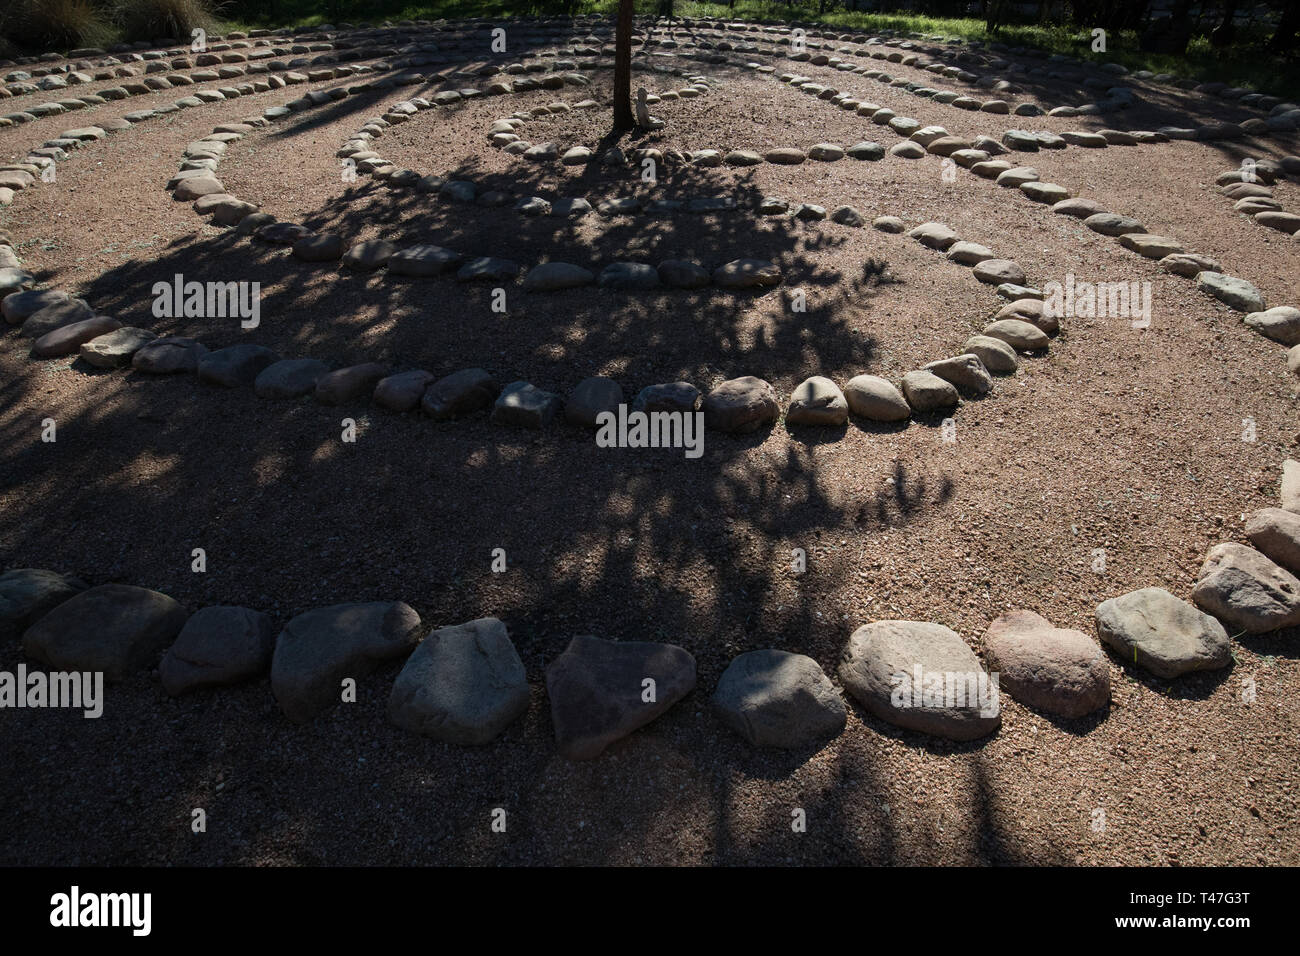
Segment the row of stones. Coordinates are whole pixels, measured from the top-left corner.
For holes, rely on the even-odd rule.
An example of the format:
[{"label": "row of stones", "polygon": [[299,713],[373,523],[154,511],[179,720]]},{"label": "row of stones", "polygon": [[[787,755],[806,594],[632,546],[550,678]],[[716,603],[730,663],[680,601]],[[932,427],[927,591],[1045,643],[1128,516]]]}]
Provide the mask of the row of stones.
[{"label": "row of stones", "polygon": [[119,118],[102,118],[94,125],[66,131],[30,150],[24,158],[16,163],[0,165],[0,205],[10,205],[16,192],[38,184],[43,170],[68,157],[71,151],[103,138],[106,133],[119,132],[152,118],[211,103],[272,91],[296,84],[321,81],[384,69],[382,64],[353,64],[305,74],[291,71],[283,74],[269,74],[252,83],[218,89],[202,90],[173,102],[149,109],[130,112]]},{"label": "row of stones", "polygon": [[[126,326],[57,290],[33,290],[8,294],[0,303],[5,320],[35,341],[30,352],[36,360],[78,355],[91,366],[107,369],[130,367],[145,374],[196,373],[201,382],[228,387],[252,387],[261,398],[294,399],[310,395],[331,406],[372,397],[378,405],[401,413],[420,409],[434,420],[446,420],[491,408],[492,422],[538,428],[549,426],[563,408],[563,418],[573,425],[595,428],[602,413],[617,414],[626,401],[621,384],[602,376],[585,379],[566,400],[521,380],[504,386],[483,369],[465,369],[441,378],[419,369],[395,373],[375,362],[335,369],[316,359],[286,359],[262,345],[242,344],[211,351],[194,338],[157,336],[148,330]],[[870,421],[894,422],[959,404],[959,391],[981,396],[991,390],[990,368],[1003,374],[1016,371],[1016,348],[1032,351],[1046,347],[1047,335],[1009,307],[979,336],[972,337],[962,354],[904,375],[901,388],[875,375],[857,375],[842,392],[830,379],[814,375],[795,389],[784,411],[789,425],[844,425],[851,412]],[[747,376],[723,382],[705,395],[688,382],[649,385],[636,395],[632,411],[702,413],[707,428],[734,433],[752,432],[775,423],[782,413],[775,389],[763,379]]]},{"label": "row of stones", "polygon": [[[1053,212],[1077,218],[1092,231],[1117,239],[1121,246],[1146,258],[1157,260],[1167,272],[1194,280],[1199,289],[1235,311],[1244,313],[1245,325],[1265,336],[1288,346],[1300,345],[1300,309],[1288,306],[1269,308],[1262,293],[1249,281],[1223,273],[1221,264],[1211,257],[1187,251],[1177,239],[1149,234],[1141,222],[1131,217],[1108,212],[1096,201],[1071,195],[1063,186],[1038,181],[1038,171],[1031,167],[1014,167],[1004,161],[983,161],[970,166],[970,171],[985,178],[994,178],[999,186],[1013,188],[1034,201],[1051,205]],[[1230,197],[1236,198],[1264,188],[1253,184],[1230,182],[1221,187]],[[1274,177],[1282,173],[1284,167],[1269,160],[1260,160],[1263,175]],[[1300,353],[1294,352],[1287,357],[1292,370],[1300,369]],[[1300,161],[1288,156],[1289,163],[1294,169]]]},{"label": "row of stones", "polygon": [[[805,45],[809,50],[830,49],[837,53],[866,55],[902,64],[910,54],[903,52],[919,48],[907,40],[834,34],[808,26]],[[1252,109],[1273,111],[1271,116],[1300,109],[1295,103],[1284,103],[1278,98],[1220,82],[1199,83],[1194,80],[1143,70],[1132,74],[1136,78],[1175,87],[1236,102]],[[931,72],[942,72],[951,77],[978,87],[1008,89],[1005,81],[938,64],[924,66]],[[1088,77],[1082,72],[1049,72],[1040,68],[1025,70],[1028,76],[1082,82],[1083,86],[1109,90],[1114,81],[1104,77]],[[960,61],[970,61],[978,59],[973,53],[931,47],[919,49],[926,53]],[[855,50],[850,46],[833,47],[819,43],[817,37],[842,44],[849,43],[900,47],[902,51]],[[1042,58],[1044,54],[1031,48],[1010,47],[993,43],[989,48],[1027,57]],[[1052,54],[1046,58],[1051,63],[1093,67],[1095,63],[1059,54]],[[1119,63],[1102,63],[1097,71],[1112,76],[1125,76],[1129,72]],[[985,62],[990,69],[1015,71],[1023,65],[999,59]],[[931,37],[933,40],[961,46],[961,39]],[[800,54],[800,60],[815,60],[823,54]],[[727,24],[726,30],[747,30],[744,25]],[[788,46],[791,39],[787,36],[774,42]]]},{"label": "row of stones", "polygon": [[[208,606],[191,615],[174,599],[157,591],[120,583],[88,587],[78,578],[42,569],[14,569],[0,576],[0,635],[20,638],[26,656],[52,669],[99,672],[116,683],[155,665],[165,692],[177,696],[269,676],[272,694],[288,720],[306,725],[339,704],[345,684],[362,679],[387,662],[403,661],[388,698],[388,717],[400,728],[447,743],[468,746],[489,744],[526,712],[531,697],[526,670],[503,622],[491,617],[425,631],[417,611],[399,600],[317,607],[292,617],[277,634],[271,616],[243,606]],[[981,642],[987,667],[999,679],[991,694],[985,665],[957,632],[936,623],[888,620],[862,625],[848,638],[837,673],[843,687],[865,710],[888,724],[952,740],[974,740],[995,732],[1001,723],[1001,690],[1034,710],[1077,719],[1109,706],[1110,670],[1100,643],[1080,631],[1058,628],[1034,612],[1018,609],[993,620]],[[572,760],[588,760],[661,715],[696,688],[696,660],[679,645],[577,636],[544,670],[558,753]],[[800,749],[821,745],[846,727],[847,709],[839,691],[816,661],[806,656],[769,648],[739,655],[723,672],[710,701],[721,720],[753,746]],[[1147,588],[1104,601],[1096,610],[1097,635],[1120,657],[1165,678],[1225,667],[1232,661],[1229,637],[1220,621],[1159,588]],[[1218,569],[1196,586],[1197,598],[1256,597],[1253,578],[1226,580]],[[955,676],[967,683],[959,696],[943,684]]]},{"label": "row of stones", "polygon": [[1285,156],[1278,160],[1246,158],[1239,167],[1223,171],[1216,178],[1216,185],[1225,196],[1234,201],[1234,210],[1251,218],[1259,225],[1285,233],[1300,242],[1300,215],[1285,211],[1280,201],[1275,198],[1272,186],[1285,176],[1300,176],[1300,156]]}]

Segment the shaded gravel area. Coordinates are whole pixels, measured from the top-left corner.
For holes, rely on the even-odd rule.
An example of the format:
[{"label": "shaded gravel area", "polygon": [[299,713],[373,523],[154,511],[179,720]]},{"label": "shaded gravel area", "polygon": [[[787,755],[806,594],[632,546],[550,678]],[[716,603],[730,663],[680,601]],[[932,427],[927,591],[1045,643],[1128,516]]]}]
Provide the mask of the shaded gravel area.
[{"label": "shaded gravel area", "polygon": [[[284,621],[309,607],[346,601],[407,600],[430,628],[492,614],[508,624],[533,686],[529,713],[486,749],[457,749],[400,732],[384,716],[396,664],[360,681],[360,700],[297,728],[281,717],[266,682],[171,700],[150,673],[110,688],[101,720],[47,711],[0,711],[0,759],[17,783],[0,789],[0,863],[1298,864],[1297,778],[1300,672],[1294,631],[1236,639],[1232,669],[1165,682],[1110,656],[1112,705],[1083,721],[1052,720],[1003,696],[1002,730],[975,744],[950,744],[895,729],[852,704],[846,731],[815,753],[757,753],[711,714],[707,697],[735,654],[769,646],[809,654],[831,675],[849,633],[871,619],[902,618],[944,623],[976,647],[990,619],[1022,606],[1090,635],[1099,601],[1150,584],[1187,596],[1208,547],[1242,537],[1244,515],[1275,504],[1281,461],[1296,450],[1296,386],[1282,352],[1193,286],[1063,216],[963,171],[946,184],[938,158],[672,172],[651,191],[621,174],[530,165],[487,146],[490,120],[558,97],[549,90],[423,113],[376,141],[381,155],[422,173],[457,174],[519,196],[736,195],[741,210],[709,217],[536,219],[340,177],[335,151],[381,105],[421,91],[409,88],[379,99],[351,98],[252,134],[227,150],[219,175],[229,189],[277,216],[356,239],[429,242],[525,262],[769,258],[782,264],[786,285],[767,294],[566,292],[539,296],[508,285],[505,315],[490,312],[489,291],[452,282],[339,274],[209,226],[162,188],[186,142],[288,96],[281,91],[181,112],[84,149],[0,215],[39,277],[130,323],[223,345],[255,340],[287,355],[445,372],[476,364],[565,394],[586,375],[611,374],[628,390],[685,377],[703,389],[735,375],[763,375],[784,399],[806,375],[900,374],[959,350],[1001,304],[990,288],[905,236],[751,215],[763,195],[943,223],[1023,265],[1033,285],[1065,277],[1153,283],[1152,327],[1140,332],[1124,320],[1067,318],[1049,351],[956,412],[957,443],[942,442],[938,416],[900,425],[709,435],[699,461],[671,451],[604,450],[567,425],[540,435],[489,424],[483,415],[445,424],[368,407],[261,401],[246,391],[26,359],[27,340],[0,337],[0,562],[154,587],[186,605],[247,604]],[[1211,184],[1247,146],[1174,143],[1023,157],[1050,179],[1213,256],[1282,305],[1297,299],[1297,244],[1241,218]],[[589,765],[555,754],[542,671],[576,634],[679,643],[698,658],[697,692]],[[681,149],[897,141],[895,134],[757,75],[726,71],[707,97],[653,108],[671,124],[661,141]],[[180,271],[188,278],[261,282],[262,326],[242,333],[232,319],[154,319],[149,289]],[[963,113],[854,78],[872,100],[955,132],[996,135],[1034,120]],[[599,141],[604,110],[529,123],[581,141]],[[1082,117],[1040,128],[1099,128],[1111,122]],[[338,442],[342,417],[358,421],[357,444]],[[208,834],[189,832],[192,808],[208,810]],[[807,289],[808,312],[791,313],[786,293]],[[13,642],[0,647],[0,670],[23,661]],[[562,97],[605,99],[600,70],[592,87]],[[57,444],[38,440],[45,417],[60,423]],[[789,571],[792,548],[808,550],[807,573]],[[207,574],[190,572],[192,548],[208,551]],[[507,834],[490,832],[495,807],[508,810]],[[794,807],[808,811],[807,833],[790,832]],[[490,572],[496,547],[507,550],[509,572]],[[1294,184],[1279,185],[1278,199],[1296,209]]]}]

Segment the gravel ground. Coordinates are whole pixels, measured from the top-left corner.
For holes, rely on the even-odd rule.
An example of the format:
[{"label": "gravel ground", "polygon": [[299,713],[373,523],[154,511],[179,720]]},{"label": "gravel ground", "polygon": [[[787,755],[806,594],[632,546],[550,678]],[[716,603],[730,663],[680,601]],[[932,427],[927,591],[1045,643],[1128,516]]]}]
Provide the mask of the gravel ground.
[{"label": "gravel ground", "polygon": [[[1004,697],[1002,730],[975,744],[950,744],[895,729],[852,705],[846,731],[815,753],[756,753],[711,715],[707,696],[735,654],[767,646],[808,653],[831,674],[849,633],[870,619],[901,618],[945,623],[975,646],[992,617],[1019,607],[1090,634],[1099,601],[1150,584],[1186,597],[1207,548],[1241,536],[1245,514],[1276,503],[1280,463],[1296,449],[1296,386],[1277,347],[1192,286],[1069,219],[964,171],[944,184],[938,158],[672,172],[651,191],[613,173],[528,165],[486,145],[490,120],[558,97],[608,99],[606,73],[589,88],[482,100],[415,118],[376,141],[383,156],[422,173],[459,174],[520,195],[738,195],[742,211],[765,195],[946,224],[1023,265],[1031,280],[1151,281],[1152,327],[1140,332],[1123,320],[1068,319],[1050,351],[956,412],[957,443],[945,444],[934,421],[707,437],[705,455],[598,449],[588,435],[562,426],[542,435],[490,425],[483,416],[442,424],[372,408],[258,401],[251,393],[26,359],[27,342],[10,333],[0,343],[0,562],[158,588],[190,608],[241,603],[285,619],[314,605],[405,599],[431,628],[491,614],[507,622],[534,687],[529,714],[486,749],[456,749],[396,730],[383,712],[396,664],[360,682],[360,701],[298,728],[279,715],[266,681],[174,701],[148,673],[111,689],[101,720],[61,712],[0,711],[0,759],[14,784],[0,789],[0,863],[1297,864],[1298,647],[1292,631],[1236,641],[1233,669],[1164,682],[1111,657],[1111,708],[1085,721],[1051,720]],[[337,364],[369,360],[441,373],[476,364],[565,393],[586,375],[611,374],[628,389],[684,377],[704,389],[732,375],[763,375],[785,396],[807,375],[899,374],[957,351],[1000,305],[991,289],[905,236],[733,214],[672,219],[536,219],[340,179],[334,150],[380,106],[420,91],[349,99],[249,136],[229,149],[219,174],[229,189],[279,217],[361,238],[430,242],[526,262],[773,258],[810,298],[806,314],[790,313],[785,294],[563,292],[541,297],[510,287],[506,315],[490,312],[487,291],[444,280],[402,281],[307,265],[209,226],[162,190],[186,142],[289,96],[281,91],[179,112],[82,150],[0,216],[32,271],[134,325],[198,336],[214,347],[247,340]],[[1245,147],[1173,143],[1026,157],[1044,176],[1218,259],[1278,303],[1297,302],[1300,246],[1239,216],[1211,184]],[[542,682],[544,665],[579,634],[683,644],[699,661],[698,691],[589,765],[556,756]],[[898,141],[894,133],[755,74],[707,68],[719,82],[705,98],[653,107],[670,124],[660,144],[685,149]],[[261,282],[264,320],[254,333],[219,319],[153,319],[150,287],[180,271],[188,278]],[[1007,128],[1097,129],[1115,121],[973,115],[836,73],[840,86],[955,133],[997,135]],[[529,139],[597,143],[604,109],[529,123]],[[19,155],[52,127],[0,131],[0,154]],[[1123,117],[1130,129],[1150,128],[1165,105]],[[16,643],[0,647],[0,669],[13,670],[23,657]],[[337,441],[342,416],[361,425],[355,446]],[[149,105],[139,97],[98,109],[111,116]],[[208,833],[190,833],[191,808],[207,809]],[[1252,155],[1295,153],[1296,143],[1277,139]],[[787,570],[794,547],[809,552],[807,574]],[[192,547],[207,549],[208,573],[190,573]],[[37,438],[44,417],[60,423],[56,445]],[[1200,103],[1206,118],[1232,119],[1242,111]],[[509,572],[489,572],[495,547],[507,549]],[[507,834],[489,830],[495,807],[508,810]],[[794,807],[808,811],[807,833],[790,831]],[[1296,210],[1296,186],[1283,183],[1277,198]],[[1244,418],[1255,420],[1256,442],[1241,441]]]}]

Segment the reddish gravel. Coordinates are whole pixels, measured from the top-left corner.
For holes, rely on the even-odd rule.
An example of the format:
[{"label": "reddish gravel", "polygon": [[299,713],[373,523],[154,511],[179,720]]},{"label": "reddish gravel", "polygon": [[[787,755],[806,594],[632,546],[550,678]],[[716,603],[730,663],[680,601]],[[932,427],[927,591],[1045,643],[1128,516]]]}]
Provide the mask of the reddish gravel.
[{"label": "reddish gravel", "polygon": [[[955,412],[957,443],[942,442],[938,415],[907,424],[707,436],[704,456],[597,449],[590,435],[562,425],[542,435],[490,425],[483,415],[445,424],[361,405],[335,409],[128,373],[95,373],[67,360],[33,363],[14,332],[0,341],[0,562],[158,588],[190,608],[241,603],[285,619],[314,605],[405,599],[431,628],[493,614],[507,623],[534,685],[529,713],[488,748],[460,750],[400,732],[384,716],[396,664],[361,681],[361,699],[299,729],[280,716],[266,681],[173,701],[148,673],[111,689],[101,720],[54,712],[0,711],[0,760],[21,784],[2,789],[0,863],[783,863],[1300,864],[1296,800],[1300,682],[1294,631],[1235,641],[1233,669],[1164,682],[1111,657],[1112,706],[1085,721],[1053,721],[1004,697],[1002,730],[975,744],[948,744],[897,730],[852,705],[846,731],[815,753],[756,753],[711,715],[707,697],[735,654],[769,646],[810,654],[831,674],[850,631],[873,618],[945,623],[975,646],[993,617],[1022,606],[1088,634],[1100,600],[1153,584],[1187,597],[1206,549],[1241,536],[1245,514],[1276,503],[1281,460],[1296,453],[1296,385],[1278,347],[1244,328],[1238,315],[1078,222],[964,171],[945,184],[939,158],[672,171],[651,190],[619,172],[534,165],[491,149],[484,134],[492,119],[559,98],[608,100],[606,72],[590,86],[493,98],[420,114],[375,141],[382,156],[421,173],[457,174],[518,196],[737,196],[741,209],[711,217],[535,219],[340,177],[335,151],[370,116],[421,87],[347,99],[257,131],[229,148],[218,174],[229,190],[279,217],[358,239],[429,242],[525,262],[773,258],[786,273],[781,291],[630,294],[588,289],[541,296],[509,285],[507,314],[491,313],[486,287],[339,273],[211,227],[162,189],[185,145],[214,127],[299,95],[301,87],[183,111],[90,145],[59,166],[59,182],[26,191],[0,217],[32,272],[132,324],[199,337],[213,347],[248,341],[337,364],[372,360],[441,373],[476,365],[565,394],[586,375],[611,374],[628,390],[685,377],[703,389],[745,373],[769,379],[783,399],[808,375],[893,377],[959,350],[1001,305],[992,289],[908,237],[752,214],[763,195],[943,223],[1023,265],[1033,285],[1065,279],[1152,282],[1154,310],[1145,332],[1123,320],[1067,318],[1051,349]],[[1293,139],[1262,144],[1175,143],[1014,156],[1051,180],[1218,259],[1278,304],[1297,302],[1300,246],[1235,214],[1212,180],[1242,157],[1295,153]],[[699,689],[592,764],[570,764],[554,752],[542,671],[575,634],[680,643],[698,658]],[[899,141],[895,133],[750,72],[690,64],[717,81],[705,98],[653,107],[670,125],[656,144],[685,149]],[[223,319],[153,319],[150,288],[180,271],[188,278],[261,282],[262,326],[250,333]],[[1114,118],[1031,119],[964,112],[809,64],[785,64],[954,133],[1000,135],[1006,128],[1099,129]],[[0,134],[0,154],[16,155],[59,130],[148,105],[142,97]],[[527,124],[528,139],[597,144],[605,107]],[[1180,93],[1166,102],[1227,120],[1245,113]],[[1127,128],[1151,128],[1163,108],[1123,116]],[[208,834],[189,832],[190,809],[208,809]],[[338,442],[341,418],[358,420],[357,444]],[[787,570],[792,548],[808,550],[807,574]],[[507,835],[489,831],[494,807],[509,811]],[[789,289],[807,290],[808,312],[789,311]],[[208,551],[208,573],[190,573],[192,548]],[[60,424],[57,444],[38,441],[45,417]],[[808,810],[808,833],[791,833],[793,807]],[[0,669],[14,670],[23,654],[0,646]],[[509,572],[490,573],[495,547],[507,549]],[[1277,198],[1299,210],[1295,184],[1280,183]]]}]

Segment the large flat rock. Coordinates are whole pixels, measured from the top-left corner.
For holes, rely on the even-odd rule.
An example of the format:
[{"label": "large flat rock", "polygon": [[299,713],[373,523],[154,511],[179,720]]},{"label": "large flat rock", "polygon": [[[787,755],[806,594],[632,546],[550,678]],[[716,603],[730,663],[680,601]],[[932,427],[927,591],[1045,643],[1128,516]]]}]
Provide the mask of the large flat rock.
[{"label": "large flat rock", "polygon": [[1101,641],[1111,647],[1123,661],[1141,666],[1160,677],[1172,678],[1188,672],[1223,668],[1231,662],[1230,647],[1227,633],[1219,621],[1161,588],[1149,587],[1101,602],[1096,611],[1097,632]]}]

